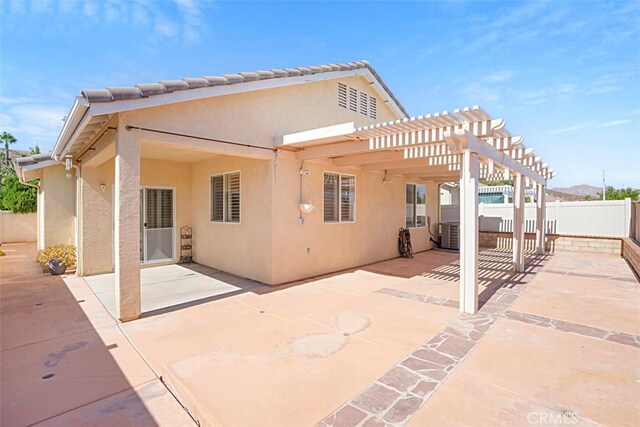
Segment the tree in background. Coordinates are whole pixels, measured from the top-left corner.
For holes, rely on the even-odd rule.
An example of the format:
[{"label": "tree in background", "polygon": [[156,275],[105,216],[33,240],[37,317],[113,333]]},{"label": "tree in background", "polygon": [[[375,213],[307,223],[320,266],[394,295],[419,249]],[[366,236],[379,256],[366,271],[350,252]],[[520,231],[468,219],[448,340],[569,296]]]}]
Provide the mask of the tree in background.
[{"label": "tree in background", "polygon": [[10,162],[9,149],[9,145],[14,143],[17,142],[16,138],[14,137],[9,133],[5,131],[0,134],[0,141],[4,142],[5,148],[5,152],[4,161],[6,166],[9,166]]},{"label": "tree in background", "polygon": [[30,153],[33,155],[37,154],[41,154],[41,151],[38,143],[36,143],[35,146],[31,147],[30,148]]},{"label": "tree in background", "polygon": [[[629,187],[616,189],[612,186],[608,186],[605,191],[605,200],[623,200],[629,198],[634,201],[640,200],[640,190],[636,189],[633,189]],[[600,195],[601,200],[601,192]]]},{"label": "tree in background", "polygon": [[[9,145],[15,143],[16,139],[8,132],[3,132],[0,135],[0,141],[4,142],[5,146],[4,159],[4,164],[0,172],[0,210],[9,210],[15,213],[27,213],[36,212],[37,208],[37,189],[23,184],[19,180],[14,169],[10,166],[9,149]],[[34,148],[39,151],[37,144]],[[31,184],[35,184],[34,180]]]},{"label": "tree in background", "polygon": [[[13,167],[4,167],[1,176],[2,186],[0,189],[0,209],[5,210],[9,210],[14,213],[27,213],[36,212],[37,208],[37,189],[23,184],[19,180]],[[30,183],[35,184],[36,180]]]},{"label": "tree in background", "polygon": [[506,185],[513,186],[513,180],[508,179],[508,180],[489,181],[481,180],[480,183],[487,186],[502,186]]}]

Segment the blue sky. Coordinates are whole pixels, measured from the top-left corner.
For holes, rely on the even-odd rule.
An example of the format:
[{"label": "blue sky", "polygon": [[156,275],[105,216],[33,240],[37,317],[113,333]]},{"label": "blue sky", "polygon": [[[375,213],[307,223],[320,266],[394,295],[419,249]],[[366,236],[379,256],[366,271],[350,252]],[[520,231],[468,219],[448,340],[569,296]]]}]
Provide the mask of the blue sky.
[{"label": "blue sky", "polygon": [[504,118],[510,131],[521,136],[558,172],[550,187],[584,184],[601,185],[601,169],[606,169],[608,184],[640,187],[640,1],[567,1],[491,2],[487,1],[381,2],[221,2],[188,0],[18,1],[0,0],[1,37],[0,66],[0,130],[7,130],[19,139],[18,148],[27,148],[38,142],[44,151],[51,149],[74,97],[83,89],[259,69],[307,65],[368,59],[413,116],[478,104],[494,116]]}]

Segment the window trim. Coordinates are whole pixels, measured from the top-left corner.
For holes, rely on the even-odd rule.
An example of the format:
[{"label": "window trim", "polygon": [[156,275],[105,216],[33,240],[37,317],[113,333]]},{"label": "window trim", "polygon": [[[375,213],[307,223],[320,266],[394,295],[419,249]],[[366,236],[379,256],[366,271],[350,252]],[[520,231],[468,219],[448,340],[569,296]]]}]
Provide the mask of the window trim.
[{"label": "window trim", "polygon": [[[240,225],[242,222],[242,174],[240,170],[234,170],[232,171],[216,173],[209,175],[208,182],[208,189],[209,197],[208,195],[209,205],[209,223],[216,224],[221,224]],[[227,175],[238,173],[239,177],[239,192],[240,196],[239,217],[239,222],[230,222],[224,220],[224,213],[226,209],[226,198],[224,195],[225,190],[224,183],[224,176]],[[214,177],[218,177],[223,176],[223,221],[215,221],[212,219],[213,215],[213,211],[212,198],[213,197],[211,185],[211,179]]]},{"label": "window trim", "polygon": [[[357,215],[357,179],[356,175],[346,173],[342,173],[328,170],[323,170],[322,177],[322,216],[323,214],[322,223],[325,224],[351,224],[356,223]],[[324,178],[326,174],[338,175],[338,191],[340,195],[341,189],[342,176],[350,177],[354,179],[354,192],[353,215],[353,220],[347,221],[342,221],[342,204],[339,196],[338,207],[338,221],[325,221],[324,214],[325,210],[324,185],[325,185]]]},{"label": "window trim", "polygon": [[[422,185],[425,189],[425,208],[427,205],[427,185],[423,183],[419,183],[407,181],[405,184],[405,227],[409,229],[419,229],[427,227],[427,220],[428,214],[427,216],[425,211],[425,224],[422,226],[415,225],[413,226],[407,226],[406,221],[406,188],[408,185],[412,185],[416,186],[416,189],[414,199],[414,206],[418,207],[417,206],[417,187]],[[414,224],[417,224],[417,213],[414,218]]]}]

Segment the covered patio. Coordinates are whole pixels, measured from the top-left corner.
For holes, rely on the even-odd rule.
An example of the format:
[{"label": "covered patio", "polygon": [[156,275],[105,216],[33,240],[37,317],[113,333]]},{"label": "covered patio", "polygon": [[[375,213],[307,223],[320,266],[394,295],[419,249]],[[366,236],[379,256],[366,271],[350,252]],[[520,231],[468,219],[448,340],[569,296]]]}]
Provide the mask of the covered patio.
[{"label": "covered patio", "polygon": [[397,175],[420,182],[460,182],[460,230],[459,307],[461,312],[472,314],[477,313],[479,300],[478,187],[479,180],[514,179],[514,213],[512,271],[522,273],[526,269],[525,256],[524,215],[525,187],[535,186],[537,207],[535,252],[540,255],[545,253],[545,193],[546,181],[554,176],[553,170],[531,149],[524,146],[522,137],[514,136],[505,129],[505,120],[493,118],[478,106],[455,109],[453,115],[446,112],[360,127],[350,123],[284,135],[275,141],[278,148],[293,151],[297,160],[328,159],[333,165],[355,167],[370,172],[384,173],[384,178]]}]

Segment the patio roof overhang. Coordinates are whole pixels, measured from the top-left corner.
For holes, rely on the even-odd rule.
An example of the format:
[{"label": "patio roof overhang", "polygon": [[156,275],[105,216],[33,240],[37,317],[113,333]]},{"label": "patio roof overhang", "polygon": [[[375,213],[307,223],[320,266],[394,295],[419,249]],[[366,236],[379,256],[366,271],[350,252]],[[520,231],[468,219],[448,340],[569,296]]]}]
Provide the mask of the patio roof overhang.
[{"label": "patio roof overhang", "polygon": [[299,160],[330,159],[335,165],[359,168],[368,172],[378,171],[402,175],[408,178],[439,182],[460,180],[460,311],[472,314],[478,311],[478,213],[478,180],[498,180],[512,177],[514,185],[513,248],[513,265],[515,273],[523,272],[525,268],[524,246],[524,190],[528,184],[536,187],[536,253],[545,253],[545,193],[546,181],[554,176],[553,170],[529,148],[525,147],[522,137],[514,136],[505,129],[505,120],[493,118],[478,106],[455,109],[453,114],[445,112],[359,127],[349,123],[285,135],[274,141],[276,148],[293,151],[292,156]]},{"label": "patio roof overhang", "polygon": [[531,148],[525,147],[522,137],[513,135],[505,129],[505,120],[494,119],[478,106],[455,109],[453,114],[445,112],[358,127],[353,122],[285,135],[275,140],[276,148],[295,151],[295,158],[301,160],[330,158],[336,166],[355,166],[367,171],[384,171],[390,174],[400,174],[409,177],[437,181],[457,180],[460,175],[461,154],[466,150],[476,153],[480,159],[479,178],[485,180],[497,180],[507,178],[513,173],[523,175],[526,180],[544,185],[555,173]]}]

